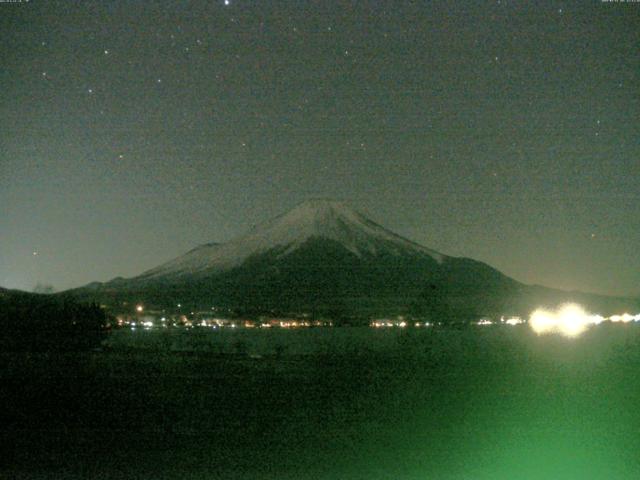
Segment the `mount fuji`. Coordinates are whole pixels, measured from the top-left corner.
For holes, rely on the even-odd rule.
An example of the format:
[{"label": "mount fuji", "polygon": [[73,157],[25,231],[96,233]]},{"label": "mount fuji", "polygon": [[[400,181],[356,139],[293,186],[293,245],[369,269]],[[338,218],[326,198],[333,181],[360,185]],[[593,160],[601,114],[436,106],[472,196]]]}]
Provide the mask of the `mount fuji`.
[{"label": "mount fuji", "polygon": [[187,276],[203,276],[221,272],[243,265],[246,261],[270,252],[275,253],[276,259],[281,259],[303,247],[311,240],[324,240],[339,246],[357,258],[373,257],[387,255],[429,257],[440,264],[446,256],[402,238],[373,222],[340,202],[328,200],[313,200],[302,203],[292,210],[266,223],[253,228],[249,233],[226,244],[211,243],[196,248],[184,255],[140,275],[138,279],[152,279]]},{"label": "mount fuji", "polygon": [[522,284],[481,262],[466,258],[451,257],[408,240],[386,229],[341,202],[321,199],[305,201],[290,211],[254,228],[246,234],[226,243],[209,243],[198,247],[177,258],[129,279],[118,278],[105,283],[93,283],[69,293],[116,307],[124,303],[139,302],[164,308],[174,307],[177,303],[196,309],[219,307],[245,315],[278,314],[305,314],[335,318],[367,318],[378,315],[409,315],[432,318],[464,320],[481,316],[526,315],[537,306],[570,300],[606,305],[617,304],[620,299],[560,291]]}]

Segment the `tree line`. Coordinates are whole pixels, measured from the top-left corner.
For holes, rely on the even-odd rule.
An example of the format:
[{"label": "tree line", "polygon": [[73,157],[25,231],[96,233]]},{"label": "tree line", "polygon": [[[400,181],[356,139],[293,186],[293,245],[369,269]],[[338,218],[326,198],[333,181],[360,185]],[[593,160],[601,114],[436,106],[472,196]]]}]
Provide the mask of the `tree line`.
[{"label": "tree line", "polygon": [[0,296],[0,349],[6,351],[69,351],[88,350],[98,347],[108,332],[108,315],[96,303],[84,304],[66,296],[29,294],[24,292],[1,291]]}]

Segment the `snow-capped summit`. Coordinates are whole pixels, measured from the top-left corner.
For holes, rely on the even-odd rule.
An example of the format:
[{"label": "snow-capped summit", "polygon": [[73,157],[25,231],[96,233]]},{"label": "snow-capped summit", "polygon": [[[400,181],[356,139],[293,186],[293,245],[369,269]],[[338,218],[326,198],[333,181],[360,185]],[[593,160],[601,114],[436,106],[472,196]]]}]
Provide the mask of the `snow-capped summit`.
[{"label": "snow-capped summit", "polygon": [[441,263],[446,256],[405,239],[382,227],[339,201],[324,199],[315,199],[305,201],[286,213],[255,227],[245,235],[223,244],[209,244],[198,247],[178,258],[142,274],[139,278],[151,279],[163,276],[191,275],[201,273],[215,273],[239,266],[249,258],[265,253],[277,250],[279,256],[285,256],[311,239],[321,239],[330,240],[337,243],[356,256],[385,254],[398,255],[426,255]]},{"label": "snow-capped summit", "polygon": [[223,244],[210,243],[202,245],[171,261],[130,279],[117,279],[101,284],[92,284],[73,291],[73,295],[83,299],[121,307],[132,302],[142,302],[162,308],[175,308],[175,304],[190,305],[192,309],[218,307],[251,315],[306,315],[337,320],[374,318],[378,316],[412,315],[442,321],[464,321],[485,316],[525,315],[542,305],[578,302],[595,311],[606,312],[634,307],[638,303],[524,285],[481,262],[467,258],[446,256],[398,236],[338,201],[321,199],[305,201],[288,212],[255,227],[244,235]]}]

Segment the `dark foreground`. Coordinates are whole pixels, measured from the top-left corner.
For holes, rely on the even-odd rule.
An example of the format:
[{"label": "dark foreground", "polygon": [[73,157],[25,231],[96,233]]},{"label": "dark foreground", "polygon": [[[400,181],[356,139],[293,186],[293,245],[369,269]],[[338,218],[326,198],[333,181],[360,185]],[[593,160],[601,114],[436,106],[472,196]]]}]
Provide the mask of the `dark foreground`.
[{"label": "dark foreground", "polygon": [[367,348],[367,333],[358,333],[352,349],[301,355],[278,349],[257,359],[240,350],[236,353],[123,350],[78,354],[2,354],[0,404],[0,478],[95,479],[640,479],[640,327],[632,325],[602,325],[579,338],[535,337],[525,327],[403,332],[394,335],[385,350]]}]

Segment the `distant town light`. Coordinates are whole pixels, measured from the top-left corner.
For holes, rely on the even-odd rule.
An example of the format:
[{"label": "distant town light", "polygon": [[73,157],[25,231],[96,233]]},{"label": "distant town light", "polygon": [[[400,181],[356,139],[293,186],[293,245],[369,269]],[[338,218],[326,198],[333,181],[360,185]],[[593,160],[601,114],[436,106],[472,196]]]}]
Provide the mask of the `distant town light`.
[{"label": "distant town light", "polygon": [[136,307],[136,311],[138,312],[142,312],[144,309],[142,305],[137,305]]},{"label": "distant town light", "polygon": [[632,321],[633,319],[634,321],[634,317],[627,313],[624,313],[622,316],[622,322],[627,323]]},{"label": "distant town light", "polygon": [[518,317],[514,317],[504,320],[504,324],[505,323],[512,326],[519,325],[523,323],[524,323],[524,321]]}]

